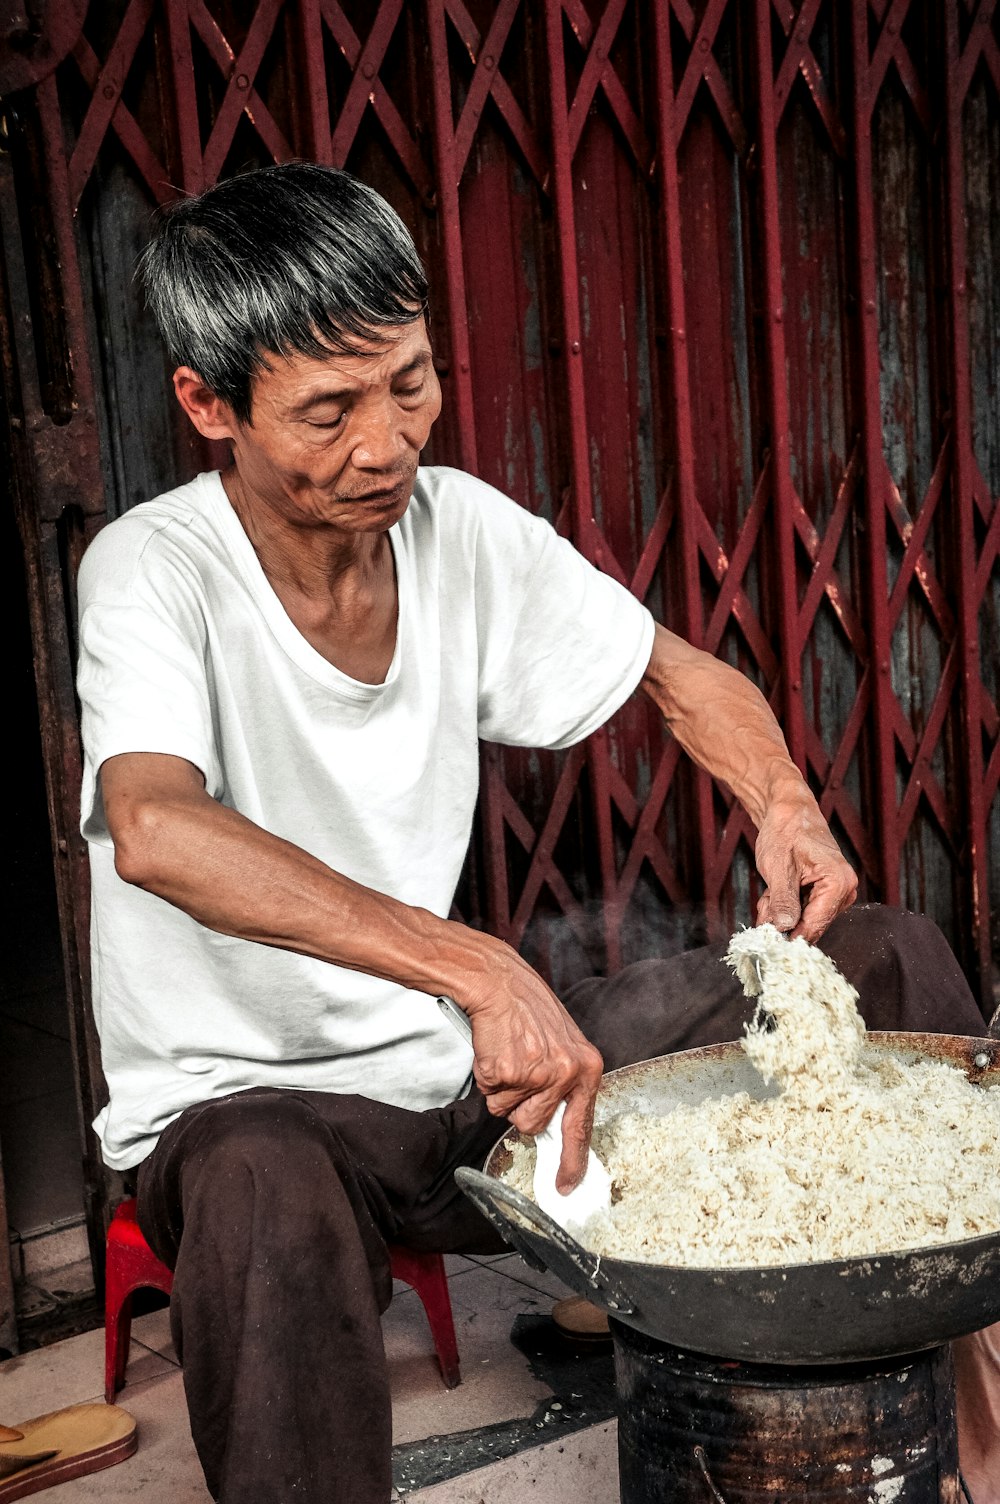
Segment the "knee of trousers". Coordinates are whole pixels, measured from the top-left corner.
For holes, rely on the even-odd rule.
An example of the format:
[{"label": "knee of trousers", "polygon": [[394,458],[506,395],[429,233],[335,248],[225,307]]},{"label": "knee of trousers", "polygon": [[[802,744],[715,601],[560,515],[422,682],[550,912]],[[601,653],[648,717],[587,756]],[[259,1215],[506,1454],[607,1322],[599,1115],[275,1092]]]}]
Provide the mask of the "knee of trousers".
[{"label": "knee of trousers", "polygon": [[855,904],[835,920],[828,933],[831,938],[840,934],[849,935],[852,946],[870,957],[873,963],[898,957],[900,953],[915,945],[919,947],[927,943],[927,935],[940,933],[933,921],[925,916],[900,908],[874,902]]},{"label": "knee of trousers", "polygon": [[976,1032],[977,1008],[956,959],[938,925],[927,916],[887,905],[865,904],[855,906],[836,920],[821,943],[858,989],[861,1009],[871,1028],[966,1032]]},{"label": "knee of trousers", "polygon": [[333,1135],[309,1104],[284,1091],[240,1094],[210,1105],[201,1114],[182,1168],[186,1222],[193,1214],[234,1232],[251,1221],[258,1229],[270,1226],[286,1240],[291,1226],[326,1209],[341,1211],[344,1201],[343,1179],[346,1167]]},{"label": "knee of trousers", "polygon": [[872,985],[892,988],[897,984],[901,966],[906,955],[921,952],[928,944],[928,933],[936,929],[932,921],[908,911],[877,903],[856,904],[833,922],[820,944],[834,956],[842,970]]}]

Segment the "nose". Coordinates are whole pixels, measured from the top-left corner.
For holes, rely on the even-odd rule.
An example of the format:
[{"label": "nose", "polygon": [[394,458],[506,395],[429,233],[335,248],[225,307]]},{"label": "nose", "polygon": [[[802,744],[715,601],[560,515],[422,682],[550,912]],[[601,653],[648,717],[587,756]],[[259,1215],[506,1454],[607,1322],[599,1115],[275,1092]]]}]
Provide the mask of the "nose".
[{"label": "nose", "polygon": [[389,400],[364,405],[364,411],[359,413],[360,422],[356,430],[356,438],[352,454],[352,462],[359,470],[390,471],[407,455],[409,447],[404,432],[404,415],[390,396]]}]

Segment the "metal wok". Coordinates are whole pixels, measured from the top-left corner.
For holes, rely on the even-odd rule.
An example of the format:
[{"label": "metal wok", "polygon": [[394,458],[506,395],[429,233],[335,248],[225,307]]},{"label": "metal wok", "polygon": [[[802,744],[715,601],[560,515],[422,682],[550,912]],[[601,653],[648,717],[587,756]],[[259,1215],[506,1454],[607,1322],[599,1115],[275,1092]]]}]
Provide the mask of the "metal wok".
[{"label": "metal wok", "polygon": [[[719,1358],[785,1364],[845,1363],[914,1352],[936,1346],[1000,1320],[1000,1232],[935,1247],[836,1261],[767,1267],[699,1268],[649,1264],[596,1255],[586,1250],[522,1194],[497,1179],[511,1164],[511,1147],[520,1137],[513,1129],[492,1149],[482,1172],[462,1167],[455,1181],[508,1242],[535,1268],[549,1269],[574,1290],[625,1323],[663,1342]],[[678,1105],[745,1091],[757,1099],[770,1095],[737,1041],[672,1054],[607,1073],[601,1085],[597,1110],[603,1119],[629,1110],[661,1114]],[[869,1032],[865,1049],[910,1061],[930,1059],[960,1066],[973,1083],[1000,1084],[1000,1042],[988,1038],[912,1033]]]}]

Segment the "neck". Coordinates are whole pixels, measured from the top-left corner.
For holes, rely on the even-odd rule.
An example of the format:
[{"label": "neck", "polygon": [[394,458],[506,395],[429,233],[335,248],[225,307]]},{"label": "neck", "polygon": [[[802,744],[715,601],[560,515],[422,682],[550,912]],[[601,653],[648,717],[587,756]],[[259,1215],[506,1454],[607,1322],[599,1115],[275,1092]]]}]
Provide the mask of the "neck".
[{"label": "neck", "polygon": [[321,523],[311,524],[291,521],[265,499],[257,496],[247,487],[234,464],[229,466],[220,476],[230,502],[272,586],[289,588],[304,596],[327,598],[350,580],[356,583],[379,573],[389,552],[386,532],[345,532]]},{"label": "neck", "polygon": [[223,474],[223,485],[273,591],[293,624],[312,646],[340,671],[366,684],[383,682],[390,666],[396,642],[398,599],[393,558],[387,532],[346,532],[321,523],[309,525],[288,519],[279,507],[247,491],[234,467]]}]

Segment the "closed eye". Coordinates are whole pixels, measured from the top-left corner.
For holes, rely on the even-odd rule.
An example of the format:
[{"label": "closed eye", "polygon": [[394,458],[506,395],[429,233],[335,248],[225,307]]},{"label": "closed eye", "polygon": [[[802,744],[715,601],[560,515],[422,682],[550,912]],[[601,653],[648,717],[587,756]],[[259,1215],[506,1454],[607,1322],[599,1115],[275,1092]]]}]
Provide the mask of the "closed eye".
[{"label": "closed eye", "polygon": [[332,430],[338,428],[346,417],[346,413],[342,412],[334,419],[329,421],[307,420],[308,426],[318,429],[325,430]]}]

